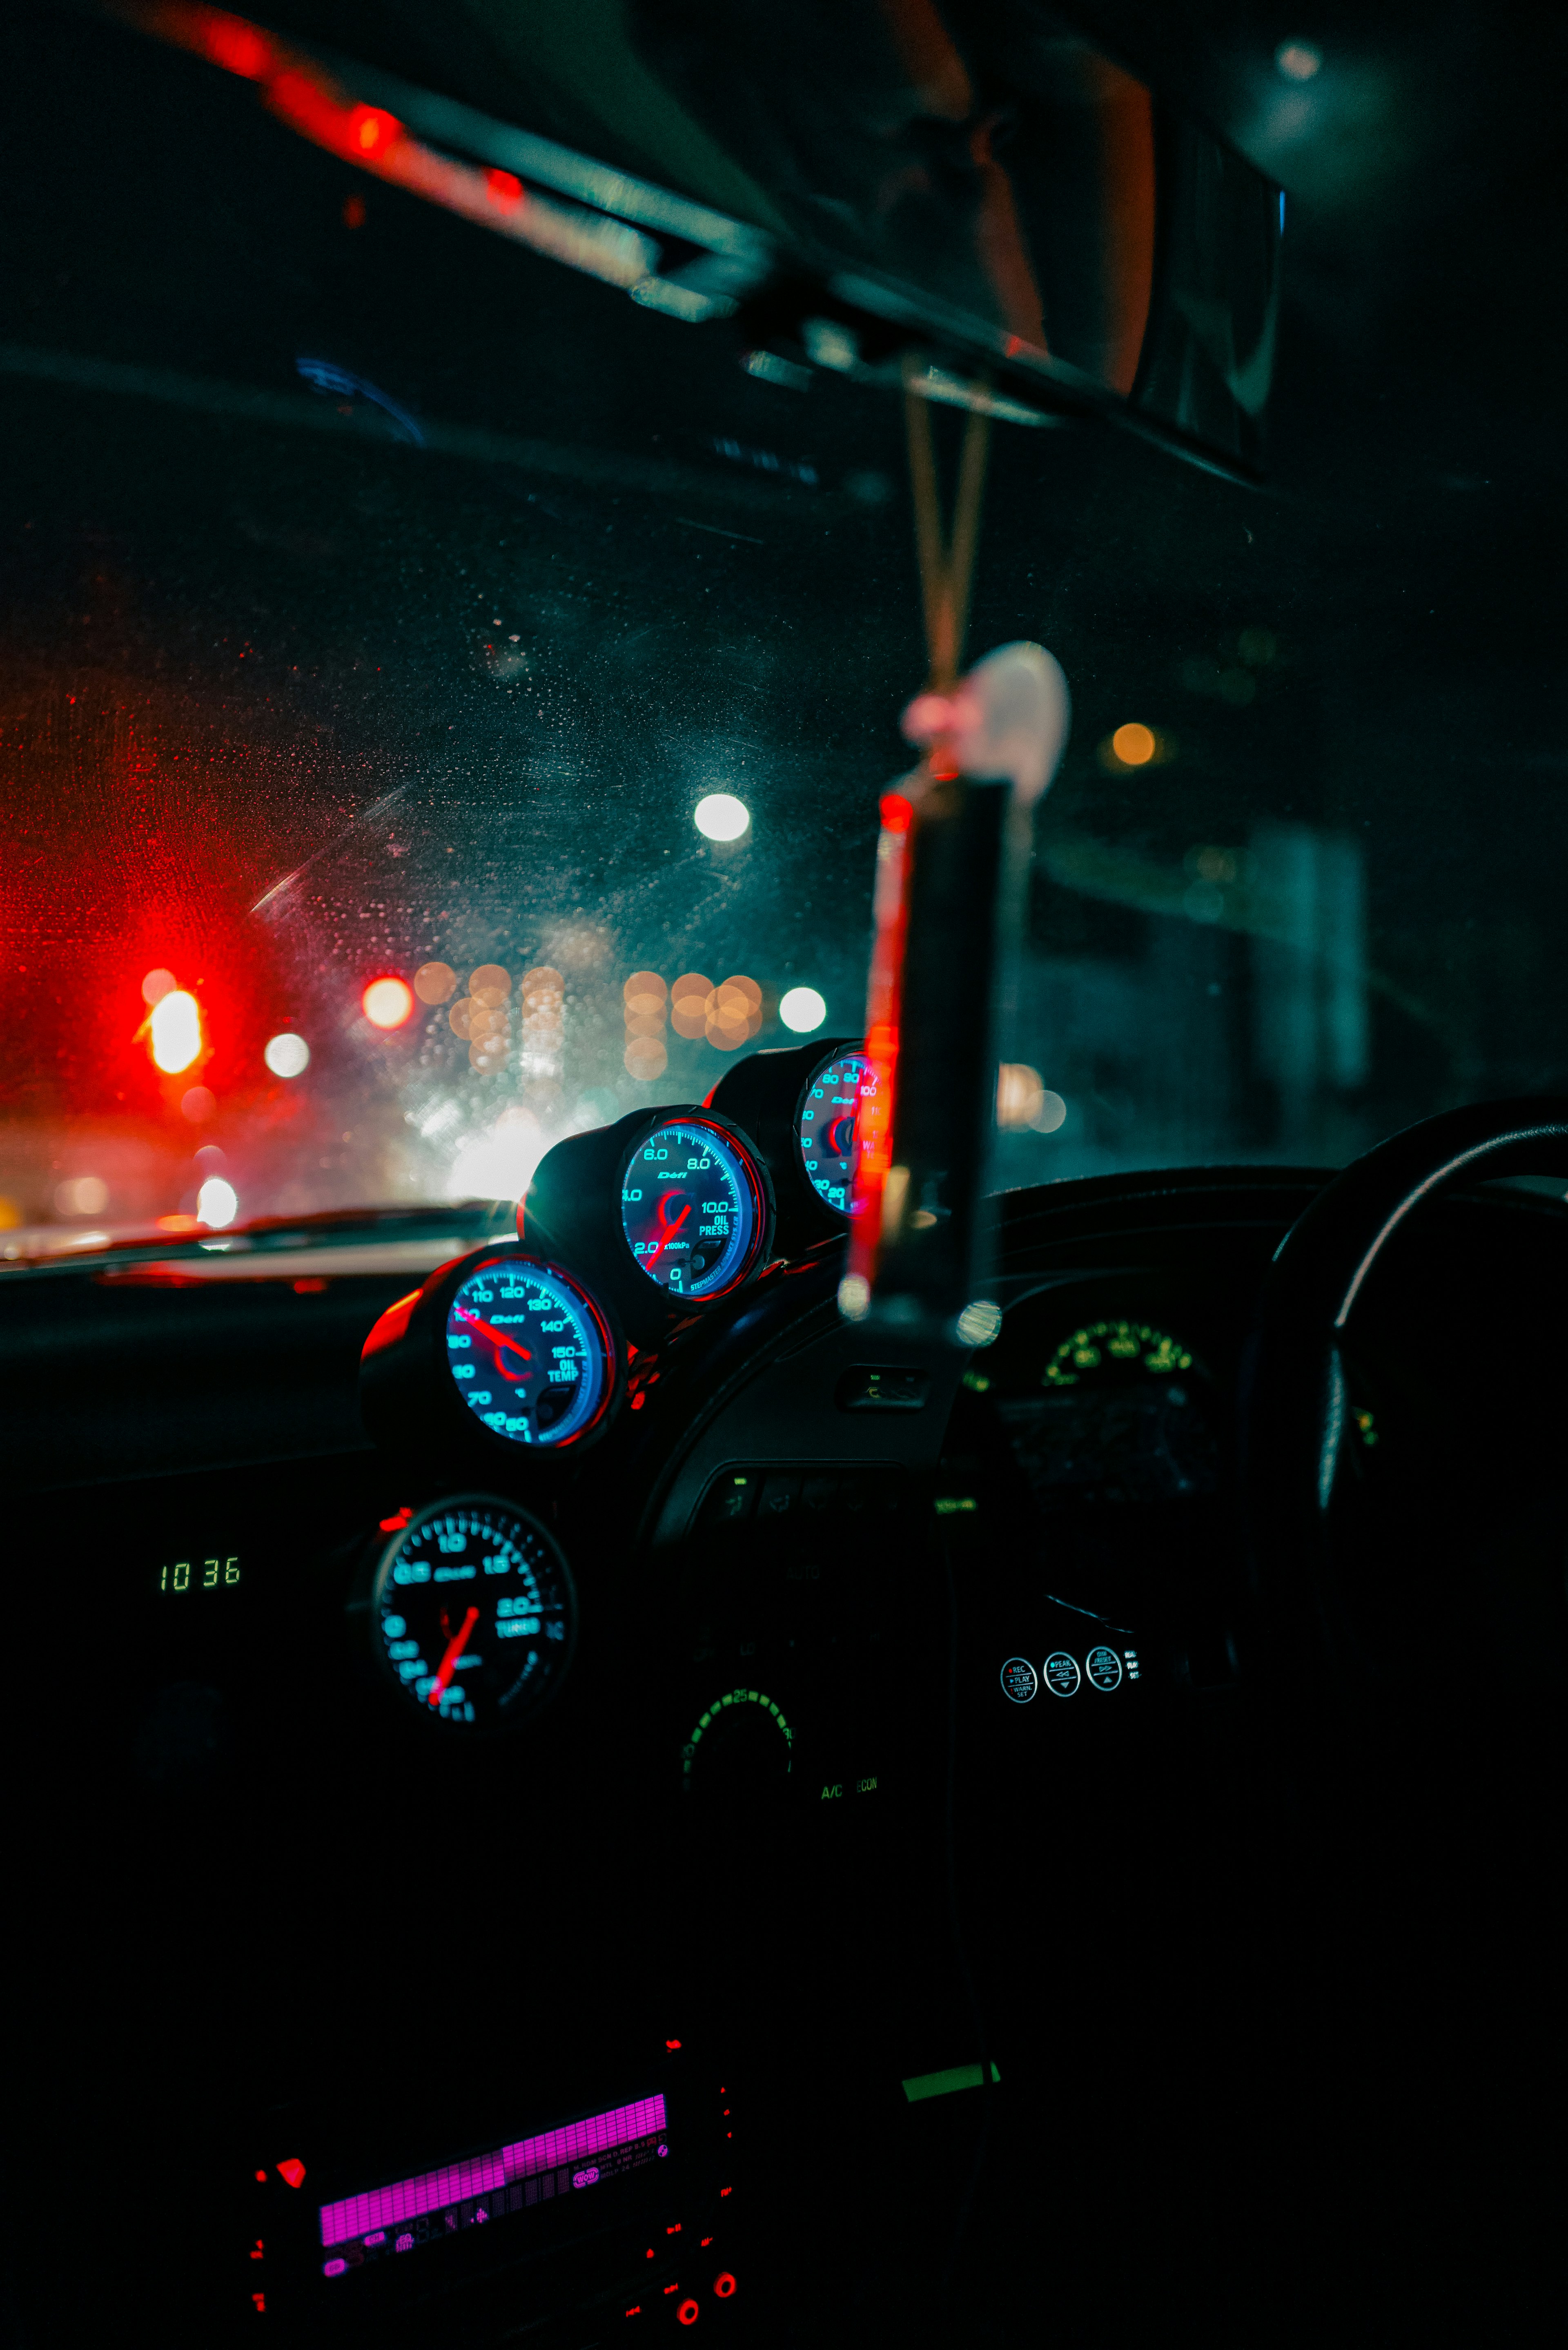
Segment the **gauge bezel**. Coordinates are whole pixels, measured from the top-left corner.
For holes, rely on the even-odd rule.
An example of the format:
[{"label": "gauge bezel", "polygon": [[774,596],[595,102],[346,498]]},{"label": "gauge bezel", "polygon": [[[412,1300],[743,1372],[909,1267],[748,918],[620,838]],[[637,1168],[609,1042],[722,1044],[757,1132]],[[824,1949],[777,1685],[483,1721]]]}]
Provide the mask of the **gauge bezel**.
[{"label": "gauge bezel", "polygon": [[[389,1535],[373,1560],[369,1586],[369,1639],[379,1675],[401,1700],[397,1711],[410,1725],[422,1716],[426,1724],[421,1736],[443,1735],[449,1750],[512,1737],[535,1723],[552,1706],[569,1674],[579,1645],[580,1608],[576,1580],[562,1545],[536,1513],[509,1496],[486,1491],[466,1491],[440,1496],[414,1510],[406,1523]],[[560,1658],[541,1697],[516,1719],[486,1724],[453,1724],[428,1708],[410,1701],[408,1686],[397,1675],[380,1631],[381,1599],[397,1555],[413,1533],[432,1519],[466,1507],[498,1510],[527,1525],[551,1554],[567,1599],[567,1632]]]},{"label": "gauge bezel", "polygon": [[[774,1222],[772,1193],[761,1153],[732,1121],[705,1108],[660,1112],[621,1154],[617,1169],[613,1197],[615,1227],[628,1266],[639,1281],[668,1302],[667,1310],[683,1313],[711,1308],[744,1286],[765,1260]],[[752,1237],[734,1274],[722,1286],[698,1295],[670,1292],[647,1273],[637,1258],[626,1232],[621,1197],[625,1180],[638,1155],[647,1148],[652,1137],[664,1130],[701,1127],[717,1134],[739,1165],[752,1193]]]},{"label": "gauge bezel", "polygon": [[805,1168],[801,1130],[802,1120],[811,1090],[823,1071],[839,1059],[855,1055],[870,1066],[870,1059],[861,1040],[844,1045],[835,1045],[813,1064],[796,1095],[790,1119],[790,1138],[793,1155],[802,1184],[809,1191],[823,1215],[831,1221],[836,1229],[847,1232],[852,1221],[854,1210],[837,1210],[825,1198]]},{"label": "gauge bezel", "polygon": [[768,1048],[744,1056],[717,1082],[704,1107],[739,1121],[770,1171],[775,1186],[777,1211],[775,1245],[778,1253],[791,1257],[826,1241],[842,1238],[851,1230],[851,1214],[835,1209],[822,1197],[805,1170],[799,1133],[800,1118],[812,1086],[823,1068],[849,1053],[865,1053],[864,1038],[857,1036],[815,1036],[800,1045]]},{"label": "gauge bezel", "polygon": [[[639,1347],[656,1347],[678,1326],[723,1307],[753,1281],[774,1253],[775,1221],[774,1186],[765,1156],[735,1120],[701,1104],[674,1103],[635,1110],[612,1125],[566,1138],[542,1158],[517,1214],[523,1247],[571,1264],[577,1281],[592,1283],[595,1295],[611,1304],[627,1336]],[[753,1227],[751,1246],[724,1288],[696,1296],[670,1292],[641,1270],[625,1232],[620,1195],[628,1171],[650,1134],[660,1128],[694,1125],[712,1129],[733,1152],[753,1191]]]},{"label": "gauge bezel", "polygon": [[[445,1376],[460,1408],[487,1439],[504,1448],[509,1456],[564,1455],[600,1432],[613,1404],[622,1358],[607,1318],[592,1294],[576,1276],[537,1253],[504,1242],[470,1261],[461,1278],[451,1284],[442,1302],[439,1328],[441,1356]],[[488,1428],[467,1403],[454,1377],[447,1340],[452,1305],[461,1288],[492,1264],[533,1264],[555,1282],[561,1283],[585,1310],[599,1341],[604,1370],[604,1388],[597,1406],[583,1425],[564,1437],[531,1444]]]},{"label": "gauge bezel", "polygon": [[[501,1239],[435,1269],[418,1291],[387,1309],[369,1336],[361,1358],[360,1402],[367,1430],[379,1445],[456,1456],[544,1471],[548,1463],[566,1466],[600,1440],[616,1419],[625,1399],[627,1355],[626,1341],[614,1309],[575,1272],[542,1249]],[[543,1443],[526,1443],[486,1427],[465,1401],[453,1375],[446,1342],[448,1316],[455,1292],[485,1266],[507,1263],[534,1264],[566,1286],[585,1309],[600,1344],[606,1372],[604,1393],[592,1417],[567,1438]]]}]

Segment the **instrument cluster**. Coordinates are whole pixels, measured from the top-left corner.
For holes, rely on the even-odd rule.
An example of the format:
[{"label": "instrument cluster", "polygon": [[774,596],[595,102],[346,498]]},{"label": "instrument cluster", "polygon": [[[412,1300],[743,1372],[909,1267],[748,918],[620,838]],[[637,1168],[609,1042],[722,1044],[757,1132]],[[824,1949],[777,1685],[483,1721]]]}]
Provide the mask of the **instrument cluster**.
[{"label": "instrument cluster", "polygon": [[1012,1304],[995,1343],[971,1358],[949,1442],[952,1463],[946,1540],[961,1552],[984,1544],[998,1561],[992,1668],[1004,1712],[1074,1721],[1140,1714],[1159,1688],[1223,1685],[1234,1679],[1236,1601],[1226,1564],[1234,1557],[1234,1484],[1228,1431],[1240,1335],[1207,1297],[1149,1274],[1127,1283],[1105,1276],[1044,1288]]},{"label": "instrument cluster", "polygon": [[576,1603],[570,1567],[550,1526],[582,1461],[629,1409],[644,1407],[667,1352],[763,1276],[846,1232],[853,1211],[857,1119],[870,1066],[851,1040],[833,1039],[753,1056],[728,1074],[706,1104],[637,1110],[612,1125],[563,1139],[541,1161],[518,1211],[517,1241],[489,1244],[441,1269],[380,1315],[363,1349],[359,1392],[365,1425],[380,1450],[447,1482],[504,1484],[525,1499],[475,1489],[435,1501],[392,1532],[369,1569],[368,1612],[376,1662],[411,1718],[467,1738],[508,1730],[536,1717],[566,1674],[576,1641]]}]

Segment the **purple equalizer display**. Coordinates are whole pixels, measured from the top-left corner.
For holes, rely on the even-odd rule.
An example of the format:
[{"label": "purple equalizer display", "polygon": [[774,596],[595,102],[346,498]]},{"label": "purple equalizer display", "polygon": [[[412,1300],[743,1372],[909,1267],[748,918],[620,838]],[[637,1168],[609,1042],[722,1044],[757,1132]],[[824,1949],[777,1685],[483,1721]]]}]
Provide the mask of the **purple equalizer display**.
[{"label": "purple equalizer display", "polygon": [[666,2100],[660,2093],[472,2158],[319,2207],[321,2246],[338,2254],[323,2263],[326,2275],[337,2277],[378,2256],[407,2251],[542,2201],[584,2189],[667,2156]]}]

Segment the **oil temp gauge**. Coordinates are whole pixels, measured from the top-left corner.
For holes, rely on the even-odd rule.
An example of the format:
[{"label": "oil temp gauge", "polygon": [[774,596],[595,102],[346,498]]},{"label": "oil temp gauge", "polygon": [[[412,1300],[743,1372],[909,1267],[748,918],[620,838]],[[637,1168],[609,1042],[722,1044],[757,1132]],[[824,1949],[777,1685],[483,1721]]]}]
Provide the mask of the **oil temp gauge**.
[{"label": "oil temp gauge", "polygon": [[623,1384],[624,1345],[609,1310],[578,1279],[547,1258],[508,1243],[482,1249],[432,1274],[421,1288],[386,1310],[371,1331],[361,1358],[360,1401],[367,1430],[378,1442],[398,1451],[544,1462],[571,1460],[606,1430],[618,1407]]},{"label": "oil temp gauge", "polygon": [[452,1290],[445,1316],[444,1339],[448,1368],[461,1401],[483,1428],[516,1445],[550,1448],[569,1444],[591,1427],[602,1413],[614,1376],[613,1343],[591,1296],[559,1269],[514,1251],[481,1259]]}]

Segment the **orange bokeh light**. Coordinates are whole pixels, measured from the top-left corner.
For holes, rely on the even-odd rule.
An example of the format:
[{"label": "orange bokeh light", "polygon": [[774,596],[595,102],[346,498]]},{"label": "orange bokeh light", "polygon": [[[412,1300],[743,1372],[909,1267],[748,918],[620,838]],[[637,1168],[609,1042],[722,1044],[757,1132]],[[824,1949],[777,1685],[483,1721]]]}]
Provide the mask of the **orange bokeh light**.
[{"label": "orange bokeh light", "polygon": [[369,983],[364,990],[361,1001],[366,1018],[376,1027],[385,1031],[399,1027],[410,1017],[415,999],[408,984],[401,978],[385,977]]},{"label": "orange bokeh light", "polygon": [[1111,740],[1112,748],[1116,757],[1124,765],[1137,766],[1148,764],[1154,757],[1158,747],[1157,737],[1150,728],[1140,723],[1128,723],[1118,727],[1113,733]]},{"label": "orange bokeh light", "polygon": [[472,999],[487,1008],[494,1009],[504,1003],[512,991],[511,976],[504,967],[492,963],[479,966],[472,972],[469,982],[469,993]]},{"label": "orange bokeh light", "polygon": [[435,1005],[449,1002],[456,993],[458,983],[456,972],[445,962],[437,961],[422,964],[415,973],[413,984],[415,993],[424,1003]]}]

